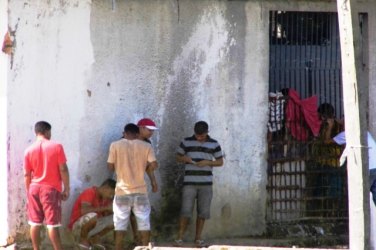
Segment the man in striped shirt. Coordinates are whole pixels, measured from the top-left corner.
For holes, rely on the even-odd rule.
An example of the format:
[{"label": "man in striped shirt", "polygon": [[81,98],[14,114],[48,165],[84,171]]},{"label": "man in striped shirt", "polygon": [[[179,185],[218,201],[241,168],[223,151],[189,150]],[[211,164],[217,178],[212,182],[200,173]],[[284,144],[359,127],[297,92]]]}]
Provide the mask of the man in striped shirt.
[{"label": "man in striped shirt", "polygon": [[204,245],[204,241],[201,239],[201,235],[205,221],[210,218],[210,206],[213,194],[212,188],[213,180],[212,171],[213,167],[219,167],[223,165],[223,156],[220,144],[208,135],[209,127],[205,121],[198,121],[194,127],[194,135],[183,140],[177,150],[177,161],[185,164],[185,172],[182,199],[181,215],[179,225],[178,239],[175,240],[176,245],[183,245],[183,236],[187,227],[189,220],[192,216],[193,209],[196,199],[197,201],[197,212],[196,227],[195,242],[196,246],[200,247]]}]

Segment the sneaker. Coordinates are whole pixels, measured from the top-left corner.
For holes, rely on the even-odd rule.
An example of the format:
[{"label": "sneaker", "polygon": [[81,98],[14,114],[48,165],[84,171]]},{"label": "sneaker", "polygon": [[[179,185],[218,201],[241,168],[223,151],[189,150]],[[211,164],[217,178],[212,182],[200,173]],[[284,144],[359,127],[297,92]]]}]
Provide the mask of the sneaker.
[{"label": "sneaker", "polygon": [[183,240],[181,239],[175,239],[174,244],[174,246],[179,247],[183,245]]},{"label": "sneaker", "polygon": [[205,247],[206,246],[205,241],[200,239],[201,240],[195,240],[195,243],[196,247]]}]

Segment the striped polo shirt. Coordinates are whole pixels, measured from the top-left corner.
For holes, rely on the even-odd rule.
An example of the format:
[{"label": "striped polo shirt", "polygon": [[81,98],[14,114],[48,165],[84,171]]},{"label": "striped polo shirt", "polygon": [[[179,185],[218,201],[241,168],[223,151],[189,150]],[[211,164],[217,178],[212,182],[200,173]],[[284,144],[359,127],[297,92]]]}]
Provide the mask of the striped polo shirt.
[{"label": "striped polo shirt", "polygon": [[[215,140],[208,136],[206,142],[201,142],[197,141],[194,135],[193,136],[185,138],[180,144],[177,150],[177,154],[182,156],[183,155],[190,157],[193,161],[198,162],[202,160],[208,160],[212,161],[223,157],[222,151],[219,143]],[[185,168],[184,185],[212,185],[213,181],[212,168],[214,167],[209,166],[199,167],[192,164],[185,164]]]}]

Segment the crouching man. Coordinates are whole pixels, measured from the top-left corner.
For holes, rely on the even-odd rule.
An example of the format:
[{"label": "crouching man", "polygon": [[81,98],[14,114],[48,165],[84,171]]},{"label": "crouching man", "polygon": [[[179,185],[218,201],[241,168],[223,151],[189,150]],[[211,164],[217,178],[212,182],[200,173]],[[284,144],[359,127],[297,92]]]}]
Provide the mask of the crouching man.
[{"label": "crouching man", "polygon": [[113,179],[106,179],[99,188],[95,186],[88,188],[81,193],[75,202],[72,211],[68,228],[73,231],[74,236],[79,243],[80,249],[90,249],[91,245],[95,243],[98,239],[114,229],[113,220],[113,213],[112,204],[116,183]]}]

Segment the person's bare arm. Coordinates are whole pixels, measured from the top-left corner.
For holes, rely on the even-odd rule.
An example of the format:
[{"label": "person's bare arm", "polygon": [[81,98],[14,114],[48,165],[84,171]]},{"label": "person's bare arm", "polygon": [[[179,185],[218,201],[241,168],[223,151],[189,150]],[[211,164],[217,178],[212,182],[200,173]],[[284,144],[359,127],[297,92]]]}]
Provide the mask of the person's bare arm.
[{"label": "person's bare arm", "polygon": [[184,163],[193,164],[200,167],[204,166],[219,167],[223,165],[223,157],[217,159],[213,161],[209,160],[204,160],[196,162],[192,162],[194,161],[189,157],[185,155],[181,155],[177,154],[176,158],[177,162]]},{"label": "person's bare arm", "polygon": [[223,165],[223,157],[222,157],[220,158],[219,158],[213,161],[209,160],[203,160],[196,163],[195,165],[198,166],[202,167],[203,166],[220,167]]},{"label": "person's bare arm", "polygon": [[158,168],[158,164],[157,161],[152,161],[154,162],[148,162],[147,169],[145,170],[149,171],[153,171],[157,169]]},{"label": "person's bare arm", "polygon": [[31,171],[25,170],[24,173],[24,180],[26,191],[28,192],[30,186],[31,180]]},{"label": "person's bare arm", "polygon": [[146,172],[150,180],[152,188],[152,192],[157,192],[158,190],[158,185],[154,174],[154,170],[158,168],[158,164],[157,161],[152,161],[154,162],[148,162],[146,170]]},{"label": "person's bare arm", "polygon": [[108,169],[112,171],[116,170],[115,169],[115,164],[111,163],[107,163]]},{"label": "person's bare arm", "polygon": [[70,186],[69,173],[67,165],[64,163],[59,166],[59,168],[60,174],[63,182],[64,188],[63,192],[62,193],[62,200],[64,200],[64,201],[68,199],[70,194]]},{"label": "person's bare arm", "polygon": [[92,204],[91,204],[87,202],[82,202],[81,205],[81,213],[82,215],[93,212],[111,212],[113,211],[112,204],[107,205],[105,206],[97,207],[93,207]]},{"label": "person's bare arm", "polygon": [[154,193],[158,191],[158,186],[155,175],[154,174],[154,170],[152,170],[152,169],[148,167],[146,170],[146,172],[150,180],[152,188],[152,192],[154,192]]},{"label": "person's bare arm", "polygon": [[181,155],[177,154],[176,158],[177,162],[182,163],[188,163],[193,164],[193,162],[191,158],[185,155]]},{"label": "person's bare arm", "polygon": [[332,137],[332,132],[334,128],[335,120],[334,118],[330,118],[326,120],[326,124],[325,129],[323,132],[323,142],[326,144],[330,144],[335,143],[335,142]]}]

